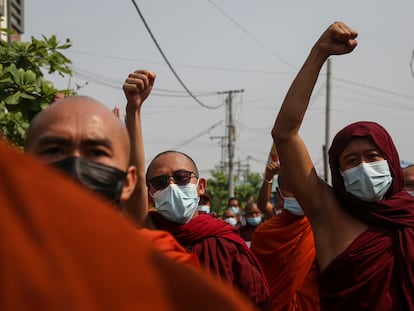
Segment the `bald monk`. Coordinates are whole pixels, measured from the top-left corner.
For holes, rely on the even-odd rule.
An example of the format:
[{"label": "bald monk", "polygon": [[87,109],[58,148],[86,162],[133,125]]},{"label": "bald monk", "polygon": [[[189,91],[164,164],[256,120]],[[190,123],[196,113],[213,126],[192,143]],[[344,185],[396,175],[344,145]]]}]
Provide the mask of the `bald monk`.
[{"label": "bald monk", "polygon": [[259,308],[263,310],[270,310],[268,287],[260,266],[247,246],[240,236],[237,229],[218,219],[198,213],[199,196],[205,193],[206,179],[199,177],[196,165],[188,155],[174,151],[163,152],[152,160],[145,175],[145,164],[143,150],[141,119],[142,100],[148,96],[155,81],[155,74],[146,70],[137,70],[129,75],[124,84],[124,89],[129,93],[126,114],[126,124],[130,135],[132,151],[131,161],[137,168],[138,174],[143,174],[146,181],[145,191],[148,191],[149,199],[155,208],[147,218],[148,209],[141,208],[147,205],[141,200],[143,196],[133,194],[128,202],[131,206],[142,210],[136,212],[138,222],[145,223],[146,227],[169,231],[187,251],[197,255],[204,270],[215,274],[241,291]]},{"label": "bald monk", "polygon": [[107,203],[50,168],[7,146],[0,137],[0,254],[0,310],[155,310],[159,311],[186,310],[253,310],[249,303],[232,289],[192,268],[177,263],[166,257],[152,246],[151,242],[112,209],[106,207]]},{"label": "bald monk", "polygon": [[[290,311],[297,310],[306,311],[319,310],[318,283],[317,285],[318,269],[315,258],[316,254],[311,226],[298,203],[289,190],[281,173],[278,176],[278,187],[276,193],[276,208],[282,211],[279,215],[275,215],[254,231],[250,248],[262,266],[269,283],[273,311]],[[259,202],[268,202],[268,198],[258,198]],[[262,196],[266,192],[261,192]]]},{"label": "bald monk", "polygon": [[[82,184],[87,188],[102,196],[116,208],[120,211],[135,189],[137,178],[135,166],[129,165],[130,149],[128,133],[121,121],[106,107],[92,98],[81,96],[72,96],[59,100],[35,116],[30,125],[25,146],[25,152],[38,158],[41,162],[56,167]],[[199,266],[196,256],[189,254],[179,245],[175,239],[164,232],[156,231],[144,233],[149,237],[165,251],[170,250],[171,256],[193,266]],[[139,182],[146,182],[142,178]],[[55,189],[52,183],[50,188]]]}]

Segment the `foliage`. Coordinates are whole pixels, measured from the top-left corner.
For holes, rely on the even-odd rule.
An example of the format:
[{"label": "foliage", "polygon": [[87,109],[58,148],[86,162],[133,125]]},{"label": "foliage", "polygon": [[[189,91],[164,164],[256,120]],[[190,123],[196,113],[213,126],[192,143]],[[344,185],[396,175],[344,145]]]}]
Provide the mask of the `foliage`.
[{"label": "foliage", "polygon": [[[211,197],[211,210],[221,216],[227,206],[228,198],[229,198],[228,191],[228,177],[221,171],[217,170],[211,172],[212,178],[208,179],[207,184],[207,192]],[[261,174],[257,173],[248,173],[243,179],[235,178],[235,187],[234,189],[235,197],[239,198],[243,208],[245,204],[251,196],[256,200],[262,183],[262,178]]]},{"label": "foliage", "polygon": [[[56,73],[63,77],[67,75],[71,75],[72,71],[70,67],[71,61],[59,51],[67,49],[71,46],[70,40],[66,39],[65,43],[61,44],[58,42],[56,36],[53,35],[49,38],[43,36],[41,41],[32,37],[30,42],[12,42],[0,41],[0,131],[4,137],[13,143],[19,146],[23,145],[25,138],[25,134],[32,118],[40,111],[46,108],[53,100],[56,93],[72,94],[74,92],[68,89],[62,90],[56,89],[53,84],[45,79],[42,70],[46,70],[50,74]],[[11,33],[3,29],[0,31]]]}]

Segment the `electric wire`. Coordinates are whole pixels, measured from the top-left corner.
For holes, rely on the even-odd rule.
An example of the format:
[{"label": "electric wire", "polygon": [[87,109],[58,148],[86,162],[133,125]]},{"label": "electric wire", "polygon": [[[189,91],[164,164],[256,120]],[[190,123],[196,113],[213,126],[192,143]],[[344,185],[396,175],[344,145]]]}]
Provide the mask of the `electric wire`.
[{"label": "electric wire", "polygon": [[252,39],[257,43],[260,45],[273,55],[275,56],[284,63],[290,67],[295,70],[297,70],[296,66],[293,65],[279,55],[262,42],[234,19],[228,14],[220,7],[214,2],[211,0],[206,0],[212,5],[219,11],[235,25]]},{"label": "electric wire", "polygon": [[217,106],[210,106],[206,105],[199,100],[187,87],[178,75],[177,73],[167,58],[157,41],[151,30],[144,17],[135,0],[131,0],[144,25],[146,29],[164,60],[177,80],[181,85],[194,100],[200,105],[205,108],[210,109],[217,109],[221,107],[221,105]]}]

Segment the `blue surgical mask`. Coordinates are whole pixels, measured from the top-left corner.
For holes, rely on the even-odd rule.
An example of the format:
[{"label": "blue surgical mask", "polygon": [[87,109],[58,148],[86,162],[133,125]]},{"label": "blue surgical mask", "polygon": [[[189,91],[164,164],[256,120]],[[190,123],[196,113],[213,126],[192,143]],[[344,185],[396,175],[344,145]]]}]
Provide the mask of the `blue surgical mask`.
[{"label": "blue surgical mask", "polygon": [[246,219],[248,224],[252,226],[256,226],[260,224],[262,221],[262,217],[260,216],[256,216],[258,217],[247,217]]},{"label": "blue surgical mask", "polygon": [[206,205],[199,205],[198,208],[198,210],[204,212],[208,214],[210,213],[210,206]]},{"label": "blue surgical mask", "polygon": [[304,213],[296,199],[292,197],[283,197],[284,202],[283,203],[283,207],[291,213],[298,216],[303,216],[304,214]]},{"label": "blue surgical mask", "polygon": [[197,210],[199,199],[197,189],[197,184],[190,183],[182,186],[175,184],[170,184],[165,188],[156,192],[152,195],[154,199],[157,211],[165,218],[173,222],[184,224],[188,223],[192,218]]},{"label": "blue surgical mask", "polygon": [[229,218],[225,218],[224,221],[228,223],[232,226],[236,226],[237,224],[237,220],[233,217],[227,217]]},{"label": "blue surgical mask", "polygon": [[377,161],[368,163],[363,162],[357,166],[341,172],[343,178],[346,191],[352,194],[362,200],[372,202],[381,200],[390,187],[392,182],[392,179],[388,164],[386,160]]},{"label": "blue surgical mask", "polygon": [[240,213],[240,211],[239,207],[235,206],[230,206],[229,209],[230,209],[237,215],[241,214]]}]

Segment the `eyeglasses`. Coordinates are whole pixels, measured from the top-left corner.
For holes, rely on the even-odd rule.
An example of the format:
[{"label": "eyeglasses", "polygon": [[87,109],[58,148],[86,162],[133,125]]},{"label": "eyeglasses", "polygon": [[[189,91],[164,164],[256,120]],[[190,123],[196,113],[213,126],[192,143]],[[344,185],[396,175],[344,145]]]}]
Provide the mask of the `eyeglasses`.
[{"label": "eyeglasses", "polygon": [[183,170],[178,170],[173,172],[171,176],[165,175],[160,175],[152,178],[148,181],[151,186],[155,189],[157,190],[161,190],[165,188],[169,185],[169,178],[173,178],[175,184],[183,186],[184,185],[188,185],[186,184],[190,183],[192,177],[194,177],[198,178],[198,176],[193,173],[194,172]]}]

